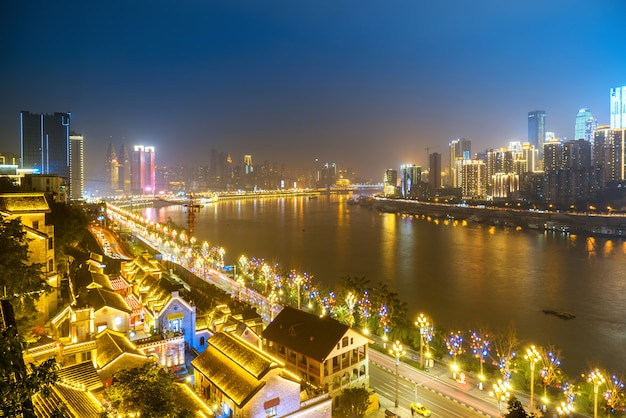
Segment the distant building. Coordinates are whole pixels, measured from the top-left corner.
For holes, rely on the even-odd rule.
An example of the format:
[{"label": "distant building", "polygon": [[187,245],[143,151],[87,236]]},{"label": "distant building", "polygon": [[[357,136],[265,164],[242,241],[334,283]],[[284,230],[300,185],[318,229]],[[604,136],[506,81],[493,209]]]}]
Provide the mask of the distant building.
[{"label": "distant building", "polygon": [[542,110],[536,110],[528,113],[528,142],[535,148],[539,151],[539,159],[543,159],[543,145],[546,140],[546,112]]},{"label": "distant building", "polygon": [[115,149],[114,144],[111,142],[108,147],[106,155],[105,164],[105,180],[103,193],[108,194],[114,195],[119,190],[120,186],[120,179],[119,174],[120,166],[117,155]]},{"label": "distant building", "polygon": [[440,189],[442,186],[441,174],[442,170],[441,159],[441,154],[436,152],[429,155],[429,180],[430,188],[431,192]]},{"label": "distant building", "polygon": [[487,196],[487,183],[486,166],[484,162],[480,160],[463,160],[462,165],[462,180],[461,184],[462,196],[469,199],[485,199]]},{"label": "distant building", "polygon": [[69,140],[70,145],[69,150],[69,169],[70,173],[69,178],[69,198],[72,200],[82,200],[84,192],[84,138],[82,134],[70,133]]},{"label": "distant building", "polygon": [[121,149],[118,155],[118,163],[119,171],[118,169],[119,182],[118,186],[122,193],[128,195],[132,195],[131,170],[131,162],[129,154],[128,149],[125,144],[121,144]]},{"label": "distant building", "polygon": [[133,194],[141,195],[144,194],[154,194],[156,185],[155,180],[155,151],[154,147],[148,146],[138,145],[134,147],[131,158],[131,189]]},{"label": "distant building", "polygon": [[383,182],[383,193],[385,197],[397,197],[397,170],[391,169],[386,169]]},{"label": "distant building", "polygon": [[21,111],[20,118],[21,168],[33,168],[41,174],[55,174],[69,182],[69,149],[70,113],[38,114],[33,114],[27,111]]},{"label": "distant building", "polygon": [[616,129],[626,129],[626,85],[621,87],[611,88],[610,91],[610,128],[615,130]]},{"label": "distant building", "polygon": [[461,177],[462,173],[461,171],[462,163],[459,161],[468,160],[471,158],[471,141],[465,138],[458,138],[450,142],[449,147],[449,186],[455,188],[461,187]]},{"label": "distant building", "polygon": [[421,167],[414,164],[403,164],[400,168],[400,184],[401,194],[403,198],[418,197],[418,188],[421,181]]}]

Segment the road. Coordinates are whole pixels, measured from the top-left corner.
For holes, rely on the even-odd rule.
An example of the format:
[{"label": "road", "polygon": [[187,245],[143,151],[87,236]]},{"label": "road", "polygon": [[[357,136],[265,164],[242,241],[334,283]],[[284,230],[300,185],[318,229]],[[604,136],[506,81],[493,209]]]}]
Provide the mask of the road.
[{"label": "road", "polygon": [[[399,382],[399,405],[408,409],[410,403],[415,401],[415,395],[417,386],[417,400],[431,410],[433,417],[499,417],[496,401],[488,396],[488,391],[482,391],[470,384],[461,384],[452,379],[448,370],[444,370],[444,366],[438,365],[429,372],[422,372],[406,364],[401,362],[398,367],[400,377]],[[370,386],[387,399],[395,400],[395,359],[374,350],[369,350],[370,364]]]}]

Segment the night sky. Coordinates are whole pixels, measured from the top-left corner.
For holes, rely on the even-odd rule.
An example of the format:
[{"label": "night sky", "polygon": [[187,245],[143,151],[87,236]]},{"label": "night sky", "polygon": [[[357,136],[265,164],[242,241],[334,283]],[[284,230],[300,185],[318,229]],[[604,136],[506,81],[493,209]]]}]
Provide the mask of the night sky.
[{"label": "night sky", "polygon": [[609,88],[626,85],[626,1],[575,1],[370,1],[366,0],[264,1],[21,1],[3,2],[0,20],[2,66],[0,72],[0,152],[19,152],[19,112],[73,112],[72,129],[85,135],[86,182],[101,178],[107,143],[155,145],[158,165],[208,165],[210,148],[229,153],[238,163],[244,154],[252,154],[254,162],[285,162],[290,166],[309,163],[317,158],[354,170],[363,177],[381,181],[384,170],[407,162],[426,166],[426,148],[443,154],[447,163],[447,143],[460,136],[471,140],[473,153],[492,147],[507,146],[510,140],[527,141],[527,111],[546,110],[547,130],[572,140],[577,109],[587,106],[602,125],[609,123]]}]

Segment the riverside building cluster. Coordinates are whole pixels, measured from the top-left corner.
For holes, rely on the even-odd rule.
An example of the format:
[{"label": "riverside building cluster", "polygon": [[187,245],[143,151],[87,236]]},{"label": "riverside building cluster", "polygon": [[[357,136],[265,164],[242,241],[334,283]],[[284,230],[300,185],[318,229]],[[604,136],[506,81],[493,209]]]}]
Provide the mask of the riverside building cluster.
[{"label": "riverside building cluster", "polygon": [[546,130],[546,112],[542,110],[528,112],[528,138],[526,142],[512,141],[507,147],[488,149],[472,157],[470,139],[459,138],[449,142],[447,166],[442,166],[442,154],[429,152],[429,166],[427,170],[415,164],[402,165],[399,171],[392,169],[386,170],[384,177],[384,194],[388,197],[411,199],[447,198],[453,200],[514,200],[531,202],[559,207],[585,207],[593,202],[615,199],[626,176],[626,151],[624,131],[626,127],[626,86],[610,88],[610,125],[599,125],[588,109],[580,109],[574,123],[574,139],[560,138],[554,133]]}]

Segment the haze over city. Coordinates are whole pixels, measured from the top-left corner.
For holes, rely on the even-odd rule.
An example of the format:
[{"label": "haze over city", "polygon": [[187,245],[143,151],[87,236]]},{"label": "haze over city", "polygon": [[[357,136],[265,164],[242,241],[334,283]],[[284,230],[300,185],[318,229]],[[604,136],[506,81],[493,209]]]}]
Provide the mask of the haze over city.
[{"label": "haze over city", "polygon": [[448,142],[460,136],[472,140],[472,152],[527,139],[527,112],[540,109],[546,111],[546,129],[571,140],[578,108],[588,108],[601,125],[608,123],[609,88],[626,84],[622,28],[617,24],[626,14],[626,3],[620,1],[434,2],[380,2],[352,0],[339,2],[150,2],[64,3],[12,2],[4,6],[1,21],[3,68],[0,120],[0,152],[19,152],[19,112],[72,112],[72,130],[85,135],[86,182],[101,176],[108,142],[154,145],[159,165],[207,165],[210,148],[232,154],[235,160],[248,153],[257,161],[270,160],[294,166],[319,158],[353,170],[362,178],[381,181],[384,170],[408,163],[427,165],[426,148],[445,155]]}]

